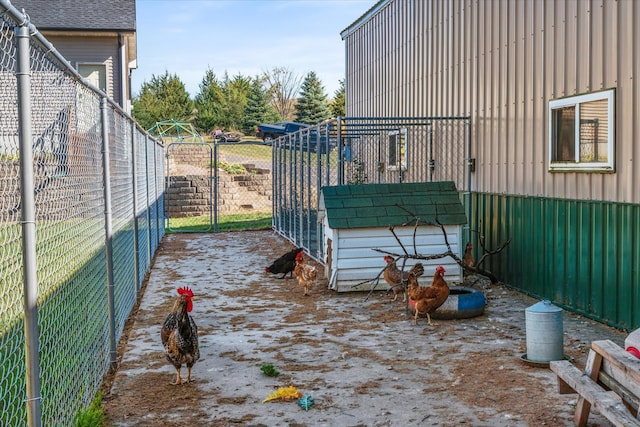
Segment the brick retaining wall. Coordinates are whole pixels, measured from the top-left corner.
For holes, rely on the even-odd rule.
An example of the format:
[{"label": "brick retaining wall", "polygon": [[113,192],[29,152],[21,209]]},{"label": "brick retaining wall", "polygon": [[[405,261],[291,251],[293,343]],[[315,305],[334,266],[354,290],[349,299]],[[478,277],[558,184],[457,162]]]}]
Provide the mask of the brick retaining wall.
[{"label": "brick retaining wall", "polygon": [[[232,175],[220,170],[218,177],[218,213],[225,214],[272,211],[272,178],[269,170],[255,168],[247,163],[244,167],[252,173]],[[167,178],[168,182],[167,193],[165,199],[165,212],[167,216],[175,218],[208,215],[210,210],[209,199],[213,197],[208,175],[175,175]]]}]

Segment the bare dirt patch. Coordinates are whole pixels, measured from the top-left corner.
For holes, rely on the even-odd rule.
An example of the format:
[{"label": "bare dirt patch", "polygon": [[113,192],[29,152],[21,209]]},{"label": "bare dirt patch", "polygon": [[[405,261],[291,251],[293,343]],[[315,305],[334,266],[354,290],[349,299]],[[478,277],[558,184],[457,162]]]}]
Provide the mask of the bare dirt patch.
[{"label": "bare dirt patch", "polygon": [[[278,279],[263,272],[265,265],[292,247],[287,241],[270,231],[233,233],[168,235],[163,240],[139,304],[128,323],[120,346],[118,368],[104,378],[105,410],[111,426],[397,426],[412,425],[571,426],[576,395],[558,395],[554,374],[548,369],[524,364],[519,357],[526,352],[525,309],[537,301],[502,286],[482,285],[488,302],[484,315],[472,319],[438,320],[438,326],[429,327],[424,319],[416,326],[401,301],[393,302],[391,293],[375,292],[365,301],[366,293],[336,293],[327,289],[325,279],[306,297],[294,279]],[[160,327],[180,286],[190,286],[196,294],[193,315],[199,325],[201,358],[192,371],[193,384],[170,386],[176,371],[165,360],[159,338]],[[609,338],[622,345],[626,334],[604,325],[564,312],[565,352],[583,366],[591,340]],[[291,385],[314,398],[315,404],[306,412],[294,402],[262,402],[273,390]],[[265,376],[259,368],[264,364],[273,364],[281,373],[276,377]],[[600,414],[591,414],[590,425],[610,425]]]}]

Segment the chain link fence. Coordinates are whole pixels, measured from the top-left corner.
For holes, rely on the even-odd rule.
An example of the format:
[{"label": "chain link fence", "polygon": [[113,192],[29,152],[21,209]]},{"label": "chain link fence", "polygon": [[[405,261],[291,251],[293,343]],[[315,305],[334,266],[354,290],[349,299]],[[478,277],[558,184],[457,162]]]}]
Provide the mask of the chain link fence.
[{"label": "chain link fence", "polygon": [[341,117],[280,137],[273,142],[273,180],[274,190],[273,229],[297,246],[306,248],[312,257],[320,261],[324,259],[322,229],[317,220],[320,193],[323,186],[350,184],[413,182],[454,181],[468,210],[473,162],[470,156],[470,132],[471,122],[469,117]]},{"label": "chain link fence", "polygon": [[115,361],[116,347],[164,231],[163,148],[147,134],[105,94],[84,81],[25,17],[7,2],[2,0],[0,6],[0,426],[40,425],[53,426],[73,425],[75,415],[89,405],[101,385],[103,376]]}]

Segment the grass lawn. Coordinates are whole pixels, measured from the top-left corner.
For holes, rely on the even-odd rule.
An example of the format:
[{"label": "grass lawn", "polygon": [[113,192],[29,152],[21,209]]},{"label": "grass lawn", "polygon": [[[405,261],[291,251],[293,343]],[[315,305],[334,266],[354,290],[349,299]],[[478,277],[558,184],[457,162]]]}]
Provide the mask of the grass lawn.
[{"label": "grass lawn", "polygon": [[[243,231],[268,229],[272,227],[272,217],[271,212],[257,212],[259,213],[222,215],[218,216],[218,231]],[[170,218],[166,233],[184,232],[214,232],[214,227],[212,223],[210,226],[210,219],[208,215],[203,216],[182,218]]]}]

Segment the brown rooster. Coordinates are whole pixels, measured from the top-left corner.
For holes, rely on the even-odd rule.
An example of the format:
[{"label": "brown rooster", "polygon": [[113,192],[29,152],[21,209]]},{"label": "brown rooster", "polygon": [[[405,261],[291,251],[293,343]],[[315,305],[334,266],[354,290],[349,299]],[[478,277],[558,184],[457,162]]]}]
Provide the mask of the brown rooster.
[{"label": "brown rooster", "polygon": [[296,256],[296,264],[294,270],[294,272],[299,284],[303,287],[304,291],[304,295],[308,295],[309,288],[316,284],[317,276],[317,270],[314,266],[308,265],[304,263],[304,258],[302,253],[298,253]]},{"label": "brown rooster", "polygon": [[187,287],[177,289],[179,296],[176,300],[170,313],[166,318],[161,330],[161,338],[167,360],[176,368],[177,374],[176,381],[172,384],[177,385],[182,383],[180,371],[182,365],[185,364],[188,370],[187,383],[191,382],[191,370],[193,366],[199,358],[199,349],[197,327],[193,319],[188,313],[192,311],[193,305],[192,299],[194,295],[191,289]]},{"label": "brown rooster", "polygon": [[415,311],[414,322],[417,326],[417,320],[420,313],[426,313],[429,325],[433,326],[430,315],[432,313],[446,301],[450,293],[450,290],[447,283],[444,279],[445,270],[443,266],[438,266],[435,271],[433,280],[431,286],[427,287],[421,287],[416,280],[409,280],[409,285],[408,292],[410,299],[414,301],[414,309]]},{"label": "brown rooster", "polygon": [[383,259],[388,263],[383,272],[383,276],[385,280],[394,294],[393,301],[396,301],[400,292],[403,294],[403,302],[407,301],[406,300],[405,283],[402,283],[408,281],[411,276],[416,278],[420,276],[424,273],[424,268],[422,263],[418,262],[408,271],[401,272],[397,267],[396,263],[393,257],[387,255]]},{"label": "brown rooster", "polygon": [[303,251],[303,248],[297,248],[293,250],[288,252],[277,259],[270,265],[265,268],[265,272],[273,274],[282,274],[278,279],[283,279],[288,273],[292,277],[294,269],[296,265],[296,255]]}]

